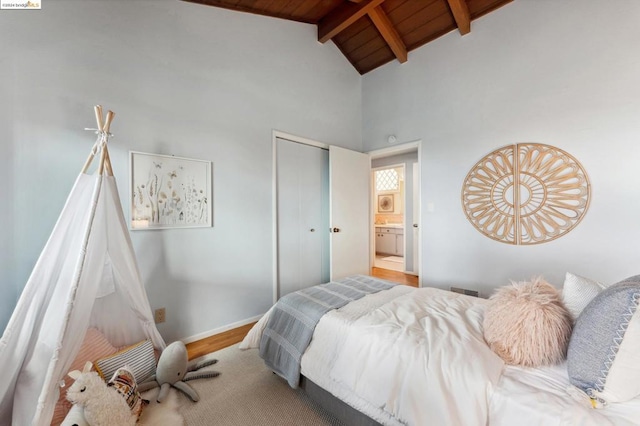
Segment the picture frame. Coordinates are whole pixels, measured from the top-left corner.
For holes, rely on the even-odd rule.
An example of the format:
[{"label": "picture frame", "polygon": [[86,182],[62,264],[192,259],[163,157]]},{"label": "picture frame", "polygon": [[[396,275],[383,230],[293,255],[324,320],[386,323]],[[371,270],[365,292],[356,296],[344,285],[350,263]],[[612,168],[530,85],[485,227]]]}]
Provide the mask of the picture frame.
[{"label": "picture frame", "polygon": [[134,151],[130,151],[130,230],[139,230],[206,227],[213,227],[212,184],[212,162],[203,160]]},{"label": "picture frame", "polygon": [[378,196],[378,213],[394,213],[394,194],[383,194]]}]

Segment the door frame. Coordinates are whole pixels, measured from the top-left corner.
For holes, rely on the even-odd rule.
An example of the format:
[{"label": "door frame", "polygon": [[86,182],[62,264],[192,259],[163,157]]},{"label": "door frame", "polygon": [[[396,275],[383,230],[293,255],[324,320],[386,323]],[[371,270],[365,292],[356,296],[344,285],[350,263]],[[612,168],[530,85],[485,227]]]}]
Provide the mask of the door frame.
[{"label": "door frame", "polygon": [[329,149],[329,145],[307,138],[276,130],[272,130],[272,254],[273,273],[272,278],[272,293],[273,305],[278,301],[278,278],[279,274],[278,261],[278,211],[277,207],[278,203],[277,172],[277,138],[282,139],[323,149]]},{"label": "door frame", "polygon": [[[418,177],[421,189],[422,187],[422,139],[411,141],[380,149],[378,149],[367,152],[370,156],[371,160],[393,156],[417,150]],[[420,190],[418,200],[418,237],[418,257],[419,261],[417,266],[418,274],[418,286],[422,288],[422,260],[420,254],[422,251],[422,216],[423,211],[422,194],[422,189]],[[370,263],[372,269],[375,258],[375,227],[371,226],[370,249]],[[375,214],[372,207],[369,220],[372,225],[375,221]],[[412,196],[406,189],[403,202],[406,207],[406,197]],[[404,221],[404,231],[406,236],[407,229],[406,215]],[[405,257],[407,252],[407,237],[404,242],[405,248]],[[373,197],[375,188],[371,187],[371,197]],[[405,270],[406,268],[406,258],[405,260]],[[413,233],[412,226],[410,230]],[[413,200],[414,204],[417,201]]]}]

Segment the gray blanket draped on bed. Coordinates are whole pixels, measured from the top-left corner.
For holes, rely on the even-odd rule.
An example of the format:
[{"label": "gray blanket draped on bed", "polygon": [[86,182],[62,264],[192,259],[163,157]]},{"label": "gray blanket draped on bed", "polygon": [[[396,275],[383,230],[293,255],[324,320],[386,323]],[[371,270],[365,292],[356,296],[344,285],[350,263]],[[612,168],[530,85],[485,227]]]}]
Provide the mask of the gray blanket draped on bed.
[{"label": "gray blanket draped on bed", "polygon": [[260,355],[264,360],[266,365],[279,375],[287,380],[291,388],[297,388],[299,383],[301,358],[310,342],[316,325],[322,316],[329,311],[343,306],[366,295],[378,292],[393,287],[393,283],[367,276],[359,275],[312,287],[288,294],[281,298],[275,306],[268,321],[260,342]]}]

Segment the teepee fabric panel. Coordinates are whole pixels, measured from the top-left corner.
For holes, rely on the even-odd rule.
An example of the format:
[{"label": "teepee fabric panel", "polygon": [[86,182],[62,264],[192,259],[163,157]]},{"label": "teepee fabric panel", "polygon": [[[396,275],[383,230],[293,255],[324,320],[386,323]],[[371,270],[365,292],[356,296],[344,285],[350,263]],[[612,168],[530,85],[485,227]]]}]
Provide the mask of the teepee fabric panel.
[{"label": "teepee fabric panel", "polygon": [[[110,176],[106,176],[104,185],[105,207],[105,226],[108,237],[106,258],[108,258],[115,292],[95,300],[90,324],[99,328],[114,346],[119,347],[132,344],[149,338],[156,348],[164,348],[164,342],[155,325],[152,312],[145,289],[141,280],[134,252],[121,206],[115,179]],[[131,324],[131,327],[123,327],[123,324]]]},{"label": "teepee fabric panel", "polygon": [[149,338],[157,349],[162,349],[165,345],[153,322],[152,312],[138,271],[133,250],[122,212],[114,177],[81,174],[76,182],[54,229],[29,279],[0,343],[0,365],[4,366],[5,380],[0,381],[0,425],[49,425],[59,393],[58,383],[67,372],[81,346],[83,337],[90,324],[100,329],[114,346],[128,345]]},{"label": "teepee fabric panel", "polygon": [[[40,392],[43,388],[51,360],[65,358],[65,352],[78,352],[84,332],[77,337],[72,334],[67,339],[65,350],[60,353],[62,337],[70,307],[76,298],[74,282],[85,250],[84,245],[94,212],[89,208],[97,198],[99,187],[95,179],[81,175],[77,180],[49,239],[34,268],[0,342],[0,365],[4,366],[5,380],[0,381],[0,394],[2,398],[0,405],[0,418],[4,422],[13,418],[13,424],[31,424],[39,401]],[[88,322],[90,306],[84,320]],[[83,310],[79,309],[75,316],[82,315]],[[90,289],[82,289],[85,294]]]}]

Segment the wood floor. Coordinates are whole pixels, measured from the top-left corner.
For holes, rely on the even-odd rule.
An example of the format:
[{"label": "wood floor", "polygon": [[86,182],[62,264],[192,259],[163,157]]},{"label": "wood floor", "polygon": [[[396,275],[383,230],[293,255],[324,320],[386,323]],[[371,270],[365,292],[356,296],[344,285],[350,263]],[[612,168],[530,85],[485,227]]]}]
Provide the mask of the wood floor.
[{"label": "wood floor", "polygon": [[[222,349],[235,344],[241,342],[255,323],[255,322],[249,324],[200,340],[186,345],[189,357],[191,359]],[[373,267],[370,275],[380,278],[415,287],[418,287],[418,277],[400,272]]]},{"label": "wood floor", "polygon": [[252,323],[215,335],[209,337],[186,345],[189,357],[191,359],[219,350],[235,344],[241,342],[256,322],[252,322]]},{"label": "wood floor", "polygon": [[418,276],[406,274],[404,273],[391,270],[373,267],[372,270],[371,275],[379,278],[388,280],[407,285],[415,287],[419,287],[419,280]]}]

